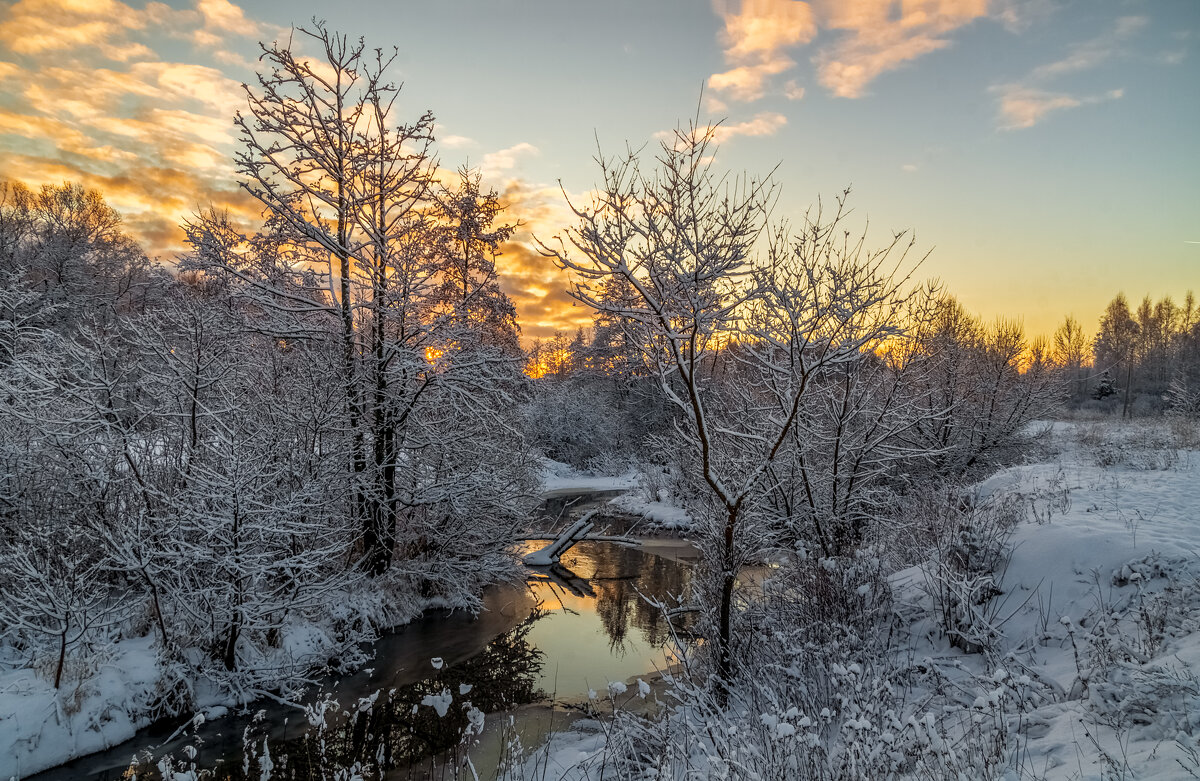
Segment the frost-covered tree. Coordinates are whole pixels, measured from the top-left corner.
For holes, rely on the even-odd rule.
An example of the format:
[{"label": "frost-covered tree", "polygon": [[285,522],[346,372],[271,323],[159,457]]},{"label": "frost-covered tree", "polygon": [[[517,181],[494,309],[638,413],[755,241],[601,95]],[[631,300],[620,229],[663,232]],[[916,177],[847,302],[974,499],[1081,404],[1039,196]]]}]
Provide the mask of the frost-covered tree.
[{"label": "frost-covered tree", "polygon": [[515,308],[508,296],[501,291],[497,280],[496,263],[502,244],[512,236],[516,226],[498,223],[504,209],[494,191],[483,192],[480,173],[461,168],[456,181],[449,185],[440,183],[436,197],[439,214],[438,226],[441,237],[441,282],[438,296],[440,304],[454,321],[474,334],[478,344],[496,348],[508,355],[520,354],[519,331]]},{"label": "frost-covered tree", "polygon": [[[69,650],[84,641],[99,639],[91,634],[117,614],[120,593],[124,590],[124,573],[109,570],[94,528],[120,518],[130,498],[119,433],[128,425],[128,388],[115,333],[107,326],[94,326],[76,341],[59,332],[58,306],[46,304],[44,294],[10,278],[10,286],[0,292],[0,339],[6,359],[0,365],[0,587],[6,598],[0,601],[0,641],[14,642],[36,659],[41,652],[53,652],[54,688],[61,684]],[[107,357],[98,361],[96,347],[103,344]]]},{"label": "frost-covered tree", "polygon": [[[267,210],[266,230],[250,237],[215,214],[200,215],[188,228],[193,267],[235,279],[235,293],[273,316],[272,333],[279,338],[337,342],[340,353],[337,369],[344,395],[339,404],[346,434],[343,470],[348,517],[360,531],[364,567],[376,576],[388,570],[403,536],[429,477],[414,464],[448,464],[466,439],[438,435],[435,422],[453,412],[459,421],[476,421],[483,406],[495,411],[511,404],[520,366],[515,309],[496,283],[494,259],[513,228],[498,222],[501,207],[494,192],[483,192],[478,176],[464,170],[452,184],[440,182],[432,149],[433,114],[425,111],[410,122],[398,121],[400,89],[386,75],[396,53],[366,52],[362,40],[354,42],[317,24],[314,30],[298,30],[302,42],[318,49],[315,61],[302,56],[292,41],[263,48],[270,71],[260,75],[257,88],[247,88],[248,112],[237,117],[244,147],[236,159],[245,187]],[[505,485],[522,483],[523,463],[509,459]],[[472,481],[456,482],[463,496],[482,489]],[[492,440],[480,429],[478,442]]]},{"label": "frost-covered tree", "polygon": [[1073,315],[1067,315],[1055,331],[1053,335],[1052,358],[1054,363],[1065,375],[1066,381],[1070,383],[1072,398],[1076,401],[1082,400],[1086,392],[1087,382],[1085,370],[1090,358],[1088,342],[1078,321]]},{"label": "frost-covered tree", "polygon": [[28,285],[42,294],[49,303],[67,305],[56,312],[58,320],[65,325],[83,312],[118,311],[144,307],[155,271],[140,248],[122,228],[120,215],[106,203],[98,191],[86,189],[78,184],[45,185],[35,192],[18,182],[0,182],[0,273],[17,273]]},{"label": "frost-covered tree", "polygon": [[68,523],[53,526],[43,523],[34,528],[24,528],[6,544],[2,557],[5,573],[0,582],[4,587],[4,599],[0,601],[0,617],[9,633],[17,633],[36,642],[43,638],[48,639],[53,647],[53,685],[56,690],[62,685],[68,650],[87,637],[91,631],[113,620],[118,614],[118,592],[104,571],[95,553],[95,542],[78,523]]},{"label": "frost-covered tree", "polygon": [[1124,395],[1123,417],[1128,415],[1131,399],[1131,390],[1140,341],[1140,329],[1129,308],[1127,300],[1123,294],[1118,294],[1108,305],[1100,320],[1099,327],[1093,346],[1096,368],[1102,371],[1109,371],[1116,377],[1123,377]]},{"label": "frost-covered tree", "polygon": [[[634,152],[616,160],[600,159],[601,183],[590,204],[570,205],[579,222],[557,246],[544,248],[561,266],[579,276],[572,296],[594,309],[624,321],[644,347],[647,364],[661,392],[683,417],[676,430],[703,489],[696,510],[708,523],[708,563],[714,572],[714,619],[710,646],[717,679],[727,686],[734,674],[735,586],[742,566],[761,546],[763,504],[772,470],[816,389],[818,376],[831,368],[866,361],[873,346],[898,331],[905,296],[892,272],[906,249],[902,233],[878,252],[848,238],[841,225],[842,208],[831,221],[815,212],[793,237],[783,230],[768,233],[767,218],[775,190],[769,181],[727,178],[713,169],[714,129],[691,127],[661,145],[653,170],[642,171],[642,160]],[[625,301],[601,295],[603,283],[620,277],[632,292]]]},{"label": "frost-covered tree", "polygon": [[1028,424],[1049,414],[1059,402],[1062,387],[1041,349],[1035,357],[1019,322],[1001,319],[986,325],[950,296],[940,295],[932,302],[933,315],[916,333],[911,360],[922,368],[910,376],[919,394],[924,412],[910,435],[927,453],[928,468],[937,476],[969,476],[990,465],[1011,459],[1024,442]]}]

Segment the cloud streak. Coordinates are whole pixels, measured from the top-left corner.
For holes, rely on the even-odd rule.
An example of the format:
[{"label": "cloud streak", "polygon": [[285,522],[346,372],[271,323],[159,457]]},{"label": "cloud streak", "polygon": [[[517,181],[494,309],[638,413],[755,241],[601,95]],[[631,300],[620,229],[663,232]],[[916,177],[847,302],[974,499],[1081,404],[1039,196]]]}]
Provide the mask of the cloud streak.
[{"label": "cloud streak", "polygon": [[724,142],[739,136],[756,137],[771,136],[775,134],[787,124],[787,117],[777,112],[761,112],[750,120],[737,123],[723,124],[717,127],[715,131],[715,137],[718,142]]},{"label": "cloud streak", "polygon": [[824,3],[824,25],[843,34],[835,43],[819,52],[815,58],[819,82],[837,97],[860,98],[870,83],[880,75],[925,55],[950,45],[949,33],[987,15],[987,0],[908,0],[899,4],[883,0],[857,0],[838,2],[832,1]]},{"label": "cloud streak", "polygon": [[502,178],[518,167],[522,158],[540,155],[540,150],[535,146],[527,142],[522,142],[508,148],[485,154],[482,159],[480,170],[485,178]]},{"label": "cloud streak", "polygon": [[993,90],[1000,94],[999,103],[999,112],[1002,118],[1001,128],[1007,130],[1023,129],[1032,127],[1048,115],[1054,112],[1086,105],[1093,105],[1119,99],[1124,95],[1123,89],[1115,89],[1103,94],[1079,97],[1064,93],[1057,93],[1016,85],[1003,85]]},{"label": "cloud streak", "polygon": [[[862,98],[869,84],[881,75],[929,53],[950,46],[950,33],[988,15],[988,0],[815,0],[811,3],[792,0],[718,0],[713,7],[724,23],[721,35],[724,58],[731,69],[709,76],[709,86],[729,99],[745,102],[758,100],[770,91],[772,77],[789,72],[798,64],[790,51],[809,44],[824,30],[831,38],[812,56],[818,82],[837,97]],[[782,86],[782,94],[795,100],[804,90],[793,80]]]},{"label": "cloud streak", "polygon": [[791,69],[797,63],[783,53],[785,49],[809,43],[818,31],[811,4],[795,0],[715,0],[714,9],[723,20],[722,40],[726,62],[732,66],[729,70],[710,76],[708,83],[711,88],[734,101],[753,101],[763,96],[768,78]]},{"label": "cloud streak", "polygon": [[1064,58],[1034,67],[1024,78],[1015,82],[993,85],[989,91],[998,96],[997,112],[1000,130],[1017,130],[1032,128],[1050,114],[1082,106],[1100,104],[1122,98],[1125,90],[1118,88],[1099,94],[1082,95],[1061,89],[1052,89],[1048,84],[1066,76],[1093,69],[1121,53],[1124,41],[1146,26],[1145,17],[1130,16],[1118,19],[1111,30],[1095,38],[1073,45]]}]

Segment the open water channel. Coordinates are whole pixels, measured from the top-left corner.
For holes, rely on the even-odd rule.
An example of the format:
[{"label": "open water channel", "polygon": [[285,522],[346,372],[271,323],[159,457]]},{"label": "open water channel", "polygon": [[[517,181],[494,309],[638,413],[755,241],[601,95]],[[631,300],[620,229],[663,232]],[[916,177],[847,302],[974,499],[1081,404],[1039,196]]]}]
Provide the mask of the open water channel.
[{"label": "open water channel", "polygon": [[[665,599],[684,593],[691,570],[685,562],[693,550],[685,543],[653,540],[643,550],[607,542],[581,542],[563,555],[564,570],[536,572],[526,583],[491,587],[484,595],[485,610],[477,615],[433,609],[375,642],[373,665],[351,676],[326,681],[305,700],[310,703],[332,695],[342,709],[357,713],[351,719],[335,715],[328,730],[318,737],[302,711],[270,701],[257,702],[241,713],[222,716],[173,737],[183,719],[153,725],[126,743],[32,777],[32,781],[131,779],[131,761],[138,756],[137,778],[157,778],[156,760],[167,752],[180,759],[195,750],[195,764],[222,779],[260,778],[259,760],[243,763],[246,742],[260,755],[265,740],[276,778],[326,778],[365,759],[369,762],[368,778],[454,777],[437,768],[457,748],[468,719],[466,702],[488,715],[489,732],[502,722],[523,735],[524,746],[534,745],[548,730],[563,726],[563,710],[554,703],[585,702],[590,689],[603,693],[609,682],[651,675],[669,666],[667,620],[641,596]],[[451,697],[440,717],[427,698]],[[480,757],[484,765],[495,757]]]}]

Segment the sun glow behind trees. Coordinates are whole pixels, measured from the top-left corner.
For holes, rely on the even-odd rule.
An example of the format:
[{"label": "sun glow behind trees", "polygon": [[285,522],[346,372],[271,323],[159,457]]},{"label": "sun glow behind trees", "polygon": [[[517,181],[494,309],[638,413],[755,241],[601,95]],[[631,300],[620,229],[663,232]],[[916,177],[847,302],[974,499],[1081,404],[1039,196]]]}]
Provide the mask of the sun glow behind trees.
[{"label": "sun glow behind trees", "polygon": [[[664,141],[655,158],[637,153],[600,161],[600,188],[571,207],[577,224],[542,252],[574,275],[573,297],[594,311],[593,329],[520,348],[516,310],[497,282],[496,257],[515,232],[497,194],[466,168],[449,177],[435,165],[432,113],[401,120],[387,56],[319,26],[297,33],[325,59],[296,56],[289,44],[264,47],[265,71],[249,94],[237,164],[245,187],[264,207],[265,224],[243,227],[219,209],[203,210],[185,225],[190,251],[176,276],[148,262],[97,193],[73,186],[0,190],[0,529],[0,590],[8,593],[0,642],[55,655],[54,688],[60,688],[69,655],[139,627],[154,634],[169,698],[158,715],[189,706],[193,680],[206,677],[239,702],[296,681],[331,657],[357,662],[360,641],[427,604],[475,605],[480,587],[515,572],[512,546],[536,501],[535,460],[545,456],[595,468],[638,466],[647,491],[693,519],[704,557],[689,611],[700,616],[690,682],[721,711],[739,689],[809,653],[807,626],[775,623],[738,583],[743,567],[777,557],[782,562],[771,604],[801,617],[819,592],[870,628],[888,592],[872,545],[895,530],[927,484],[953,498],[960,485],[1014,458],[1027,443],[1028,424],[1048,414],[1084,364],[1082,331],[1068,320],[1053,349],[1028,341],[1017,321],[983,323],[936,285],[920,284],[913,239],[902,231],[873,249],[839,197],[790,225],[774,222],[772,178],[731,177],[715,164],[718,127],[692,126]],[[1111,304],[1095,352],[1125,371],[1127,400],[1139,375],[1156,395],[1167,380],[1183,383],[1171,410],[1190,413],[1197,375],[1195,306],[1146,301],[1133,313],[1122,297]],[[310,656],[293,657],[293,638],[315,636]]]}]

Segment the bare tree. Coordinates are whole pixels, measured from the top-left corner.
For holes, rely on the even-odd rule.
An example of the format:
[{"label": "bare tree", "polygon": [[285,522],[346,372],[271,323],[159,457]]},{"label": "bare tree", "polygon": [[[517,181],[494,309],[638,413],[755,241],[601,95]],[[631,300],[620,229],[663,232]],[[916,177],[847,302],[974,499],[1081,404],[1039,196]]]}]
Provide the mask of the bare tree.
[{"label": "bare tree", "polygon": [[1010,458],[1025,441],[1024,433],[1029,423],[1048,414],[1059,403],[1062,387],[1043,353],[1032,355],[1020,322],[1001,319],[987,326],[964,309],[953,297],[940,293],[932,303],[933,315],[915,332],[913,361],[922,368],[911,377],[918,387],[926,413],[914,424],[910,437],[927,453],[930,468],[937,476],[965,476]]},{"label": "bare tree", "polygon": [[426,111],[410,122],[397,121],[400,88],[386,78],[396,52],[371,51],[317,24],[313,30],[298,30],[302,43],[315,44],[320,56],[312,61],[294,52],[291,41],[263,48],[272,72],[260,76],[257,90],[248,89],[249,114],[237,118],[245,149],[236,158],[247,190],[267,207],[266,231],[247,237],[218,215],[203,214],[187,228],[194,251],[190,266],[227,274],[251,307],[274,314],[274,337],[312,342],[336,339],[340,349],[349,515],[361,534],[363,568],[376,576],[390,569],[403,525],[412,518],[410,468],[418,451],[443,454],[453,442],[426,430],[424,406],[462,398],[457,387],[475,386],[478,399],[501,405],[519,360],[515,310],[496,282],[494,259],[513,228],[499,223],[501,206],[494,192],[482,192],[479,177],[464,168],[454,185],[439,182],[433,151],[433,115]]},{"label": "bare tree", "polygon": [[1054,362],[1067,376],[1067,381],[1071,384],[1073,400],[1080,401],[1086,396],[1087,378],[1084,371],[1089,355],[1088,342],[1079,323],[1073,315],[1068,315],[1055,331],[1053,337],[1052,357]]},{"label": "bare tree", "polygon": [[[864,238],[851,239],[841,225],[846,214],[843,198],[831,220],[816,210],[795,235],[766,229],[775,189],[769,180],[729,179],[713,171],[714,129],[692,126],[661,145],[654,172],[643,172],[635,152],[617,160],[598,159],[602,182],[591,204],[571,207],[580,222],[557,247],[543,246],[559,265],[580,277],[571,295],[581,302],[636,329],[660,389],[684,417],[676,431],[692,455],[703,482],[714,541],[711,564],[717,573],[716,620],[712,648],[718,680],[727,686],[734,674],[732,653],[735,585],[742,565],[755,551],[754,520],[760,515],[770,473],[814,392],[818,375],[831,367],[866,361],[872,347],[900,331],[904,278],[893,274],[911,246],[900,233],[880,251],[867,251]],[[612,278],[622,278],[634,292],[626,298],[604,297],[600,286]],[[731,374],[719,381],[714,373],[725,362]],[[755,252],[760,240],[768,244],[765,254]]]},{"label": "bare tree", "polygon": [[2,559],[10,582],[6,584],[4,600],[0,601],[0,618],[8,629],[50,638],[55,646],[53,685],[58,690],[62,682],[69,648],[77,644],[92,631],[112,621],[117,612],[116,592],[94,556],[94,542],[88,540],[78,524],[69,524],[64,528],[27,528],[4,550]]}]

